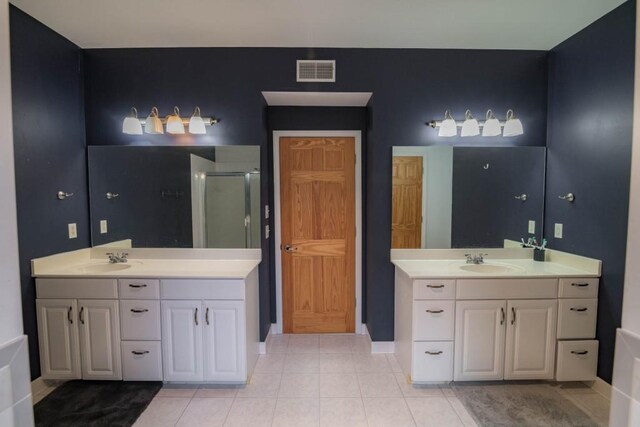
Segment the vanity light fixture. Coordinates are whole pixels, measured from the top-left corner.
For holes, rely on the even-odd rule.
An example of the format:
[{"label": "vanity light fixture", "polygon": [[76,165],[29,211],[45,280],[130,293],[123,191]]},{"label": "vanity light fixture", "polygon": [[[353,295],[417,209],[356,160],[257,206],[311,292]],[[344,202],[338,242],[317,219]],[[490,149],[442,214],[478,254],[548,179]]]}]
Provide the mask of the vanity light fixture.
[{"label": "vanity light fixture", "polygon": [[144,127],[144,133],[151,134],[164,134],[164,124],[167,127],[166,132],[172,134],[185,134],[185,125],[189,126],[188,131],[192,134],[206,134],[206,127],[219,123],[219,119],[211,117],[201,117],[200,108],[196,106],[193,115],[189,118],[181,118],[178,107],[174,107],[173,113],[165,118],[161,118],[157,108],[154,106],[146,119],[139,119],[137,115],[137,109],[132,107],[130,115],[124,119],[122,131],[126,134],[135,135],[142,135]]},{"label": "vanity light fixture", "polygon": [[438,136],[443,137],[450,137],[457,136],[457,124],[451,115],[450,111],[448,109],[445,113],[445,119],[440,123]]},{"label": "vanity light fixture", "polygon": [[488,109],[486,115],[486,119],[483,126],[482,135],[484,137],[488,137],[497,136],[501,135],[502,131],[501,125],[499,121],[495,116],[492,110]]},{"label": "vanity light fixture", "polygon": [[520,119],[516,118],[514,112],[510,109],[507,113],[507,118],[503,131],[503,136],[508,137],[522,135],[523,133],[523,126]]},{"label": "vanity light fixture", "polygon": [[461,134],[462,137],[467,137],[476,136],[480,134],[480,128],[477,119],[473,118],[470,110],[466,110],[465,115],[465,120],[462,125]]},{"label": "vanity light fixture", "polygon": [[138,119],[137,110],[134,106],[131,109],[131,114],[124,119],[122,128],[122,132],[126,134],[135,135],[143,135],[142,126],[140,120]]}]

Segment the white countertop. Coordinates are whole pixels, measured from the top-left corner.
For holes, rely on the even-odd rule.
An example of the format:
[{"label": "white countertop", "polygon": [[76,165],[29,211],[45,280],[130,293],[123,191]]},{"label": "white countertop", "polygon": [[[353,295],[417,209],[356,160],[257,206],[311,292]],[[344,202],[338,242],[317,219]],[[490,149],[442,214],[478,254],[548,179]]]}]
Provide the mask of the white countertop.
[{"label": "white countertop", "polygon": [[599,277],[598,273],[555,262],[540,262],[529,259],[493,259],[485,261],[485,265],[513,266],[513,268],[502,272],[486,272],[481,273],[463,270],[459,267],[468,265],[464,260],[454,259],[424,259],[420,260],[392,260],[393,264],[402,270],[412,279],[447,278],[477,279],[482,278],[529,278],[552,277]]}]

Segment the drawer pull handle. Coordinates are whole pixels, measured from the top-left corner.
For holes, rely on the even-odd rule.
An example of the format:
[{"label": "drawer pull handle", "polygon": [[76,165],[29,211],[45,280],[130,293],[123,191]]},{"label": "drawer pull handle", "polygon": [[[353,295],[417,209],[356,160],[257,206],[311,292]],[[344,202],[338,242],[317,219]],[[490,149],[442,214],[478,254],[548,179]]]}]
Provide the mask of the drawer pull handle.
[{"label": "drawer pull handle", "polygon": [[72,311],[72,307],[70,306],[68,310],[68,320],[70,324],[73,324]]},{"label": "drawer pull handle", "polygon": [[503,307],[500,308],[501,312],[501,318],[500,325],[504,325],[505,319],[505,311]]},{"label": "drawer pull handle", "polygon": [[425,285],[429,288],[436,289],[442,288],[446,285],[440,284],[436,285],[428,284],[429,285]]},{"label": "drawer pull handle", "polygon": [[84,311],[84,307],[81,307],[79,314],[79,319],[82,325],[83,323],[83,326],[85,322],[84,321],[84,314],[83,316]]},{"label": "drawer pull handle", "polygon": [[580,355],[584,355],[588,354],[588,351],[586,350],[582,350],[584,351],[571,351],[571,354]]},{"label": "drawer pull handle", "polygon": [[587,308],[585,307],[571,307],[570,310],[573,311],[579,312],[583,312],[587,311]]},{"label": "drawer pull handle", "polygon": [[512,314],[511,326],[512,325],[514,325],[516,320],[516,315],[515,308],[513,307],[511,308]]},{"label": "drawer pull handle", "polygon": [[589,286],[589,283],[571,283],[571,286],[578,287],[585,287]]},{"label": "drawer pull handle", "polygon": [[208,325],[210,324],[209,319],[209,307],[206,308],[205,316],[206,324]]},{"label": "drawer pull handle", "polygon": [[149,311],[149,309],[131,309],[130,311],[134,313],[144,313]]},{"label": "drawer pull handle", "polygon": [[129,287],[134,288],[143,288],[147,287],[147,284],[139,283],[131,283],[130,282]]},{"label": "drawer pull handle", "polygon": [[199,325],[198,316],[198,308],[195,308],[194,315],[194,319],[196,327],[197,326]]},{"label": "drawer pull handle", "polygon": [[132,354],[136,355],[140,355],[149,354],[149,351],[145,351],[147,350],[143,351],[132,351]]},{"label": "drawer pull handle", "polygon": [[434,314],[438,314],[443,313],[444,310],[442,309],[437,310],[433,310],[427,309],[426,312],[429,313]]},{"label": "drawer pull handle", "polygon": [[443,353],[442,351],[425,351],[425,354],[432,355],[439,355]]}]

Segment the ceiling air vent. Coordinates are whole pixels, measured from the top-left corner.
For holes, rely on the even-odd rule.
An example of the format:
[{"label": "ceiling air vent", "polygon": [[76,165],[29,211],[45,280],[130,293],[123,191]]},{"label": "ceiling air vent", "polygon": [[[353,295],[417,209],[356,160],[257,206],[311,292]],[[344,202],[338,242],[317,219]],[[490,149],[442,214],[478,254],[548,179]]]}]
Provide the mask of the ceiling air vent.
[{"label": "ceiling air vent", "polygon": [[297,60],[297,82],[335,82],[335,60]]}]

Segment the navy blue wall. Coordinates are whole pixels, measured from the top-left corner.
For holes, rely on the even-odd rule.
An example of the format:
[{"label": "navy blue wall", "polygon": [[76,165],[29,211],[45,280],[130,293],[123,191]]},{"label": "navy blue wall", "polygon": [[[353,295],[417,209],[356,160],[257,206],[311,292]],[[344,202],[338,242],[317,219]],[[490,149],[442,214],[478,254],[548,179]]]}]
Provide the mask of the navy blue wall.
[{"label": "navy blue wall", "polygon": [[[527,51],[344,49],[229,48],[105,49],[85,51],[87,139],[89,145],[171,144],[191,143],[260,145],[262,149],[262,170],[267,172],[270,150],[266,110],[260,91],[372,91],[374,96],[368,107],[366,165],[366,216],[365,245],[366,319],[372,338],[378,341],[393,340],[393,268],[389,261],[390,239],[391,161],[393,145],[457,144],[498,146],[511,145],[545,146],[546,140],[547,76],[547,53]],[[121,133],[121,121],[133,104],[144,116],[154,104],[166,115],[175,104],[186,110],[197,104],[205,114],[215,115],[223,119],[204,136],[193,139],[189,137],[153,136],[132,137]],[[523,136],[512,138],[438,138],[435,130],[424,125],[425,121],[441,118],[445,109],[451,109],[459,118],[468,107],[480,117],[489,107],[502,114],[512,107],[523,121],[526,131]],[[295,83],[295,60],[307,58],[337,59],[337,82],[320,84]],[[272,316],[268,313],[273,286],[269,281],[270,252],[268,242],[263,241],[263,270],[261,274],[261,324],[263,336]],[[263,203],[270,203],[269,176],[263,174]]]},{"label": "navy blue wall", "polygon": [[[635,2],[629,1],[550,51],[549,67],[548,157],[545,237],[549,239],[550,247],[603,260],[603,273],[600,285],[597,336],[600,341],[598,375],[606,381],[611,381],[616,327],[620,327],[623,291],[627,228],[631,146],[632,142],[635,34]],[[564,223],[563,239],[553,239],[554,223]],[[571,204],[557,197],[572,191],[576,196],[575,202]]]},{"label": "navy blue wall", "polygon": [[[35,284],[31,276],[30,259],[90,246],[90,241],[85,143],[81,50],[75,45],[11,5],[10,10],[11,63],[13,102],[13,118],[19,247],[24,329],[29,338],[31,374],[34,379],[40,375],[35,307]],[[67,223],[77,223],[78,239],[69,240],[67,234]],[[73,197],[63,201],[57,200],[56,195],[59,190],[74,193]]]}]

